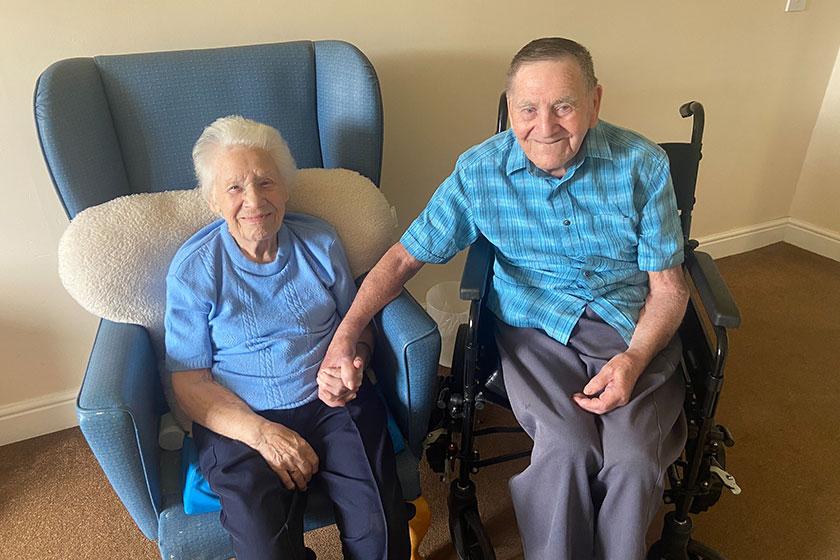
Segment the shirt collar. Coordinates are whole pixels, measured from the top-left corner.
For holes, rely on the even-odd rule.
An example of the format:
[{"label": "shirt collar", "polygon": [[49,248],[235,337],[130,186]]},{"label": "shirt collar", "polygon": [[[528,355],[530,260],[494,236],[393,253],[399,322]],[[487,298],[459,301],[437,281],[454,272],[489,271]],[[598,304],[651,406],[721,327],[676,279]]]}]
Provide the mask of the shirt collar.
[{"label": "shirt collar", "polygon": [[[607,159],[613,159],[607,138],[602,125],[602,121],[599,120],[595,127],[588,131],[580,150],[573,159],[572,166],[576,166],[576,162],[581,162],[588,157]],[[509,176],[522,169],[530,169],[534,166],[527,158],[511,128],[507,132],[512,144],[512,149],[506,165],[506,172]]]},{"label": "shirt collar", "polygon": [[612,160],[613,158],[607,137],[604,129],[603,122],[599,119],[594,128],[590,129],[585,138],[580,152],[583,156],[583,158],[592,157]]}]

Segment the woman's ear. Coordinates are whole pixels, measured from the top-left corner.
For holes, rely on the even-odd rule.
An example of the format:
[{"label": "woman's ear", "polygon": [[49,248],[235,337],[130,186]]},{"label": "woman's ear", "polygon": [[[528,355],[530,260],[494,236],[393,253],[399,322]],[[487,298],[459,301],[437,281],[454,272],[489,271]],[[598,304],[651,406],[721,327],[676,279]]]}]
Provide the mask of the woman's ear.
[{"label": "woman's ear", "polygon": [[206,199],[208,206],[213,213],[219,215],[221,210],[219,206],[216,201],[215,190],[211,188],[207,193]]}]

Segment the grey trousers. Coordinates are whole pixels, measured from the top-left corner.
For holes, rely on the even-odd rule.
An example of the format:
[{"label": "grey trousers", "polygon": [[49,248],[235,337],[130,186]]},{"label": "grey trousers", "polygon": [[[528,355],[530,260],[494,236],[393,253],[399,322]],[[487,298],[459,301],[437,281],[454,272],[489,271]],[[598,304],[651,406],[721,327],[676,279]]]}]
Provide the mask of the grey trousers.
[{"label": "grey trousers", "polygon": [[515,417],[534,441],[530,466],[510,480],[510,488],[526,560],[624,560],[639,560],[645,557],[645,533],[661,504],[666,469],[679,455],[685,443],[686,429],[683,413],[684,381],[675,371],[682,347],[677,336],[652,362],[639,379],[628,404],[601,416],[584,411],[570,397],[581,390],[610,358],[628,348],[621,336],[588,307],[576,326],[567,345],[560,344],[540,330],[513,327],[496,320],[496,333],[507,390]]}]

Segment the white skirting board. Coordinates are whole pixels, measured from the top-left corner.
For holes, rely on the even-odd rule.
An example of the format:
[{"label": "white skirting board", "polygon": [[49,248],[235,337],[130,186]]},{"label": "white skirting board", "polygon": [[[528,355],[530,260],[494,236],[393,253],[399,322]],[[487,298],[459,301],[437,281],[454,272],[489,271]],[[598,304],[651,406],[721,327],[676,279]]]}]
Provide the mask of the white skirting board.
[{"label": "white skirting board", "polygon": [[830,230],[793,218],[783,218],[767,222],[699,238],[700,245],[698,250],[708,253],[715,259],[745,252],[783,241],[836,261],[840,261],[840,232]]},{"label": "white skirting board", "polygon": [[816,226],[812,224],[792,218],[785,233],[785,241],[788,243],[809,251],[834,260],[840,262],[840,232],[830,230]]},{"label": "white skirting board", "polygon": [[[840,233],[822,228],[791,218],[783,218],[700,238],[700,250],[708,253],[714,258],[720,258],[745,252],[783,241],[840,262]],[[76,426],[75,401],[77,390],[70,390],[3,406],[0,406],[0,446],[45,434]]]},{"label": "white skirting board", "polygon": [[77,391],[76,389],[59,393],[55,393],[7,405],[0,406],[0,445],[4,445],[65,429],[78,425],[75,409],[75,402]]}]

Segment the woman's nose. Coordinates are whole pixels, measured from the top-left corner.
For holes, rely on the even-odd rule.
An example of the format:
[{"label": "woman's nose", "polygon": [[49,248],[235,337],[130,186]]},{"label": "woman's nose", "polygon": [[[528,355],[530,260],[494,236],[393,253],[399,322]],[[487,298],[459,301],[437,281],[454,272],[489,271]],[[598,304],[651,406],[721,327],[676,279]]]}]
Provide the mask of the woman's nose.
[{"label": "woman's nose", "polygon": [[250,185],[245,188],[244,195],[244,202],[248,205],[254,206],[258,206],[260,202],[260,196],[258,191],[255,186]]}]

